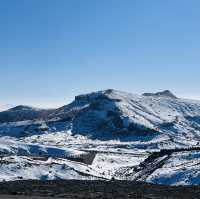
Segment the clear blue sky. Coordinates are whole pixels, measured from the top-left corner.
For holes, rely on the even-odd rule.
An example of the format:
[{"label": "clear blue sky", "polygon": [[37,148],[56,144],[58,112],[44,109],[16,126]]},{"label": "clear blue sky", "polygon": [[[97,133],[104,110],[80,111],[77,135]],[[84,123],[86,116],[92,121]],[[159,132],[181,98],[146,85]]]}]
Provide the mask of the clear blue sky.
[{"label": "clear blue sky", "polygon": [[0,104],[23,104],[48,107],[65,104],[73,99],[74,95],[109,88],[113,88],[136,93],[158,91],[169,88],[179,96],[191,98],[200,98],[200,4],[200,0],[72,0],[0,0]]}]

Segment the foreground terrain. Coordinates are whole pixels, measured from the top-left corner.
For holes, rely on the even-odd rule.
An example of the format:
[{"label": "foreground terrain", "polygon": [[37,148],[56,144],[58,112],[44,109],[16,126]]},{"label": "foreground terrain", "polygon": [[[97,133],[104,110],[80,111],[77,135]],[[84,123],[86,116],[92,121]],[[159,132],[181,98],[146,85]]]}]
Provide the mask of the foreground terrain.
[{"label": "foreground terrain", "polygon": [[184,186],[175,187],[159,185],[155,185],[143,183],[124,181],[113,181],[115,182],[107,181],[91,181],[65,180],[58,181],[18,181],[14,182],[0,183],[0,198],[10,199],[15,198],[25,199],[28,198],[33,198],[37,199],[42,198],[51,199],[51,198],[82,199],[98,198],[101,199],[114,199],[112,198],[121,199],[127,198],[138,199],[175,199],[179,198],[184,199],[195,199],[200,198],[200,186],[194,186],[182,187]]}]

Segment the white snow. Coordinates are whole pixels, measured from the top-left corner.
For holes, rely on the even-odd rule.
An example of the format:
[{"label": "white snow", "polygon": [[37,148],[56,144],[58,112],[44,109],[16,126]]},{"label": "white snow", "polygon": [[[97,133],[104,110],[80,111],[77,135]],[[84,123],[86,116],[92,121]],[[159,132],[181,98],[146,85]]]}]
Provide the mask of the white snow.
[{"label": "white snow", "polygon": [[[161,149],[178,148],[194,146],[199,146],[200,142],[200,101],[189,100],[176,98],[151,96],[142,96],[114,90],[110,91],[102,91],[76,97],[76,100],[70,104],[60,108],[50,115],[50,119],[4,123],[0,123],[0,154],[4,157],[1,157],[0,174],[0,181],[6,180],[29,179],[39,179],[43,180],[58,179],[111,179],[119,171],[129,168],[131,173],[133,167],[140,164],[153,151],[157,151]],[[200,184],[200,152],[196,151],[184,152],[173,153],[161,168],[157,169],[147,177],[146,181],[154,183],[176,185],[180,185]],[[66,157],[80,155],[89,151],[95,151],[97,154],[91,166],[64,158]],[[113,118],[108,116],[110,112],[118,115],[122,122],[123,127],[120,130],[120,136],[110,131],[114,124],[111,122]],[[128,134],[127,131],[131,124],[145,132],[148,130],[154,130],[156,134]],[[74,116],[76,112],[81,114],[69,121],[62,120],[68,114]],[[103,125],[101,124],[106,124],[105,136],[96,128]],[[48,159],[37,159],[41,155]],[[121,179],[126,179],[126,176],[122,176]]]}]

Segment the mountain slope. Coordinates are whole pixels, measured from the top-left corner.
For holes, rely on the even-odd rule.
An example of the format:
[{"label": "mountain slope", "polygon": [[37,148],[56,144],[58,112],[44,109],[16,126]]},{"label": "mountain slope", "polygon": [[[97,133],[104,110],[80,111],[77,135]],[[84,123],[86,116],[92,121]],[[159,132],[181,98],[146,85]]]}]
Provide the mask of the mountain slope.
[{"label": "mountain slope", "polygon": [[[200,129],[200,101],[188,100],[178,98],[170,92],[161,92],[154,94],[149,94],[137,95],[115,90],[110,89],[77,96],[74,101],[69,104],[54,110],[46,110],[23,106],[19,106],[0,113],[0,154],[4,157],[1,159],[0,174],[0,180],[31,179],[83,179],[110,179],[114,177],[118,179],[141,180],[155,183],[175,185],[180,184],[188,185],[191,184],[200,184],[198,179],[199,173]],[[78,154],[83,154],[88,153],[93,155],[92,165],[88,165],[84,162],[80,162],[80,157],[72,157],[67,159],[66,154]]]},{"label": "mountain slope", "polygon": [[57,110],[50,116],[52,117],[65,119],[71,122],[72,126],[72,132],[75,134],[89,135],[95,138],[100,138],[112,139],[117,136],[122,138],[129,136],[129,137],[141,139],[140,136],[147,140],[162,134],[168,137],[168,139],[180,138],[189,139],[199,139],[200,133],[200,102],[198,101],[181,99],[174,97],[156,95],[152,96],[137,95],[119,91],[108,89],[110,90],[101,91],[83,95],[77,96],[72,103]]},{"label": "mountain slope", "polygon": [[147,96],[158,97],[165,97],[172,98],[176,99],[177,98],[172,92],[168,90],[164,90],[164,91],[153,93],[143,93],[143,96]]},{"label": "mountain slope", "polygon": [[27,120],[42,119],[40,118],[44,119],[47,118],[48,114],[49,114],[53,111],[52,110],[40,109],[28,106],[20,105],[9,109],[5,111],[0,112],[0,123],[11,122],[23,121]]},{"label": "mountain slope", "polygon": [[130,140],[148,141],[160,137],[166,140],[166,143],[162,143],[163,145],[168,144],[171,142],[179,142],[183,145],[187,140],[187,144],[197,144],[200,137],[200,101],[188,100],[178,98],[169,91],[160,92],[153,95],[137,95],[111,89],[95,92],[88,94],[76,96],[74,101],[68,105],[62,107],[55,110],[49,110],[37,109],[25,106],[19,106],[0,113],[0,122],[8,122],[30,120],[36,120],[38,119],[47,121],[47,125],[52,122],[56,125],[60,122],[65,123],[68,127],[70,126],[72,133],[84,135],[94,138],[106,140],[113,139]]}]

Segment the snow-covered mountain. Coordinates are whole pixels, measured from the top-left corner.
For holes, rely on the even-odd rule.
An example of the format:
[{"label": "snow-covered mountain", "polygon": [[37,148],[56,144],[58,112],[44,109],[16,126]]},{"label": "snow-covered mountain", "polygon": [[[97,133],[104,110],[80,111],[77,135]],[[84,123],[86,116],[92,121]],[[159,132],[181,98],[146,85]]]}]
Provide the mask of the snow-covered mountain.
[{"label": "snow-covered mountain", "polygon": [[48,115],[48,114],[52,112],[54,110],[49,110],[36,108],[28,106],[20,105],[15,107],[14,107],[4,111],[0,112],[0,123],[11,122],[24,121],[28,120],[41,119],[39,118],[45,119]]},{"label": "snow-covered mountain", "polygon": [[167,97],[176,99],[177,98],[172,92],[168,90],[164,90],[164,91],[153,93],[143,93],[143,96],[147,96],[158,97]]},{"label": "snow-covered mountain", "polygon": [[137,95],[119,91],[108,89],[110,90],[101,91],[83,95],[77,96],[72,103],[56,110],[50,117],[64,119],[67,121],[71,122],[71,129],[74,134],[88,135],[94,138],[103,139],[111,139],[115,138],[126,139],[129,137],[129,139],[142,141],[147,140],[151,140],[160,137],[165,138],[169,145],[169,142],[173,142],[173,140],[180,141],[180,144],[184,144],[183,140],[192,141],[194,144],[198,142],[200,134],[200,101],[180,99],[168,91],[161,92],[150,95]]},{"label": "snow-covered mountain", "polygon": [[[73,102],[57,109],[47,110],[24,106],[20,106],[12,108],[6,111],[0,112],[0,151],[3,156],[2,160],[11,166],[2,164],[0,168],[0,173],[6,172],[6,176],[0,174],[0,180],[29,179],[51,179],[62,178],[67,179],[71,178],[80,179],[109,179],[113,177],[120,179],[143,180],[154,183],[169,184],[200,184],[200,179],[198,181],[200,156],[198,155],[200,148],[198,148],[200,143],[200,101],[181,99],[177,97],[169,91],[165,91],[156,93],[146,93],[139,95],[110,89],[77,96],[76,96]],[[90,161],[91,165],[85,164]],[[79,154],[79,157],[73,154]]]}]

